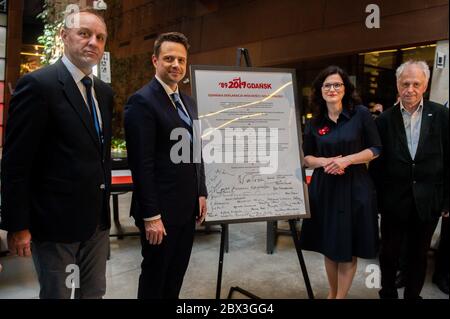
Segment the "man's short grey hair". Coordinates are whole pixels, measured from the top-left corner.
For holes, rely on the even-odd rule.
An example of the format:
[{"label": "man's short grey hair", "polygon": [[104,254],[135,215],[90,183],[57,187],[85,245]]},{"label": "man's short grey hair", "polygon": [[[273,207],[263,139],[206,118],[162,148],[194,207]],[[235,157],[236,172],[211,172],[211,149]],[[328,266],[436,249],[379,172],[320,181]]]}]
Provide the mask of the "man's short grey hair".
[{"label": "man's short grey hair", "polygon": [[424,61],[420,61],[408,60],[409,61],[405,62],[398,67],[396,71],[396,76],[397,82],[405,69],[407,67],[414,65],[420,68],[423,72],[426,78],[426,81],[427,83],[430,77],[430,72],[428,64]]}]

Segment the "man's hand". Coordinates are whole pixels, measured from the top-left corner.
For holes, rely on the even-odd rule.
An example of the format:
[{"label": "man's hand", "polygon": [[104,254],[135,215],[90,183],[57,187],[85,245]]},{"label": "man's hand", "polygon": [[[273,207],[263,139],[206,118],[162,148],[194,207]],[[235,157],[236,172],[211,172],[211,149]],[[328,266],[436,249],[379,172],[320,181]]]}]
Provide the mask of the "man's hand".
[{"label": "man's hand", "polygon": [[31,241],[31,234],[28,229],[20,231],[14,232],[8,232],[7,237],[9,251],[14,255],[17,255],[21,257],[27,257],[31,256],[31,247],[30,249]]},{"label": "man's hand", "polygon": [[201,224],[204,220],[206,216],[207,212],[207,210],[206,197],[202,196],[200,197],[199,198],[199,213],[197,217],[197,224]]},{"label": "man's hand", "polygon": [[145,227],[146,238],[149,242],[150,245],[158,245],[162,243],[163,237],[163,236],[168,235],[167,234],[162,221],[160,217],[159,219],[155,220],[148,221],[144,221]]},{"label": "man's hand", "polygon": [[441,215],[443,218],[448,218],[449,216],[449,212],[447,211],[443,211],[442,210]]}]

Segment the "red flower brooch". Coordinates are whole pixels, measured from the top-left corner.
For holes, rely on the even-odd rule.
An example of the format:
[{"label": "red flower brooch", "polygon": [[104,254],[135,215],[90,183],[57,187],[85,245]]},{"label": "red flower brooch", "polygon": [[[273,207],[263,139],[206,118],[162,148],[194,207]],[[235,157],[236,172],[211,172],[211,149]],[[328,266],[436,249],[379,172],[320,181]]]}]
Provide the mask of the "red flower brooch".
[{"label": "red flower brooch", "polygon": [[328,134],[330,130],[328,126],[325,126],[319,129],[318,130],[319,135],[323,136],[324,135]]}]

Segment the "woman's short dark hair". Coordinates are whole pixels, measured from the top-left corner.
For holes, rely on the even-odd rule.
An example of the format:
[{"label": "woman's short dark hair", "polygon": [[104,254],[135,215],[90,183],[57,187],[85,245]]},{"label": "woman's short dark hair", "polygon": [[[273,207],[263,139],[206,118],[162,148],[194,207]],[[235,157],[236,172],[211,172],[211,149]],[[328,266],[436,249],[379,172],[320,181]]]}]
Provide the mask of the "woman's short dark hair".
[{"label": "woman's short dark hair", "polygon": [[170,32],[166,33],[163,33],[158,36],[154,43],[154,50],[153,48],[154,53],[153,53],[157,58],[159,55],[162,43],[167,41],[168,42],[173,42],[182,44],[185,48],[187,52],[188,51],[190,46],[187,38],[184,34],[177,32]]},{"label": "woman's short dark hair", "polygon": [[322,96],[322,86],[326,78],[331,75],[338,74],[342,78],[344,85],[345,91],[344,96],[342,102],[344,108],[352,112],[355,106],[361,103],[358,95],[353,84],[352,84],[348,75],[342,68],[332,65],[334,66],[329,66],[320,72],[313,82],[312,87],[310,98],[310,104],[313,110],[314,114],[314,119],[316,123],[320,123],[325,117],[328,112],[327,108],[326,103]]}]

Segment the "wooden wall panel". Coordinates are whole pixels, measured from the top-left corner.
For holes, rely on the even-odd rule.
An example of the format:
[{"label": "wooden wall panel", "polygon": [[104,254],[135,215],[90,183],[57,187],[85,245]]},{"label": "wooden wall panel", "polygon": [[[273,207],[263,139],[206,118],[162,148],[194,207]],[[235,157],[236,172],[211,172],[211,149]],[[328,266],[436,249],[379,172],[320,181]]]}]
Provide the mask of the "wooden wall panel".
[{"label": "wooden wall panel", "polygon": [[436,0],[400,0],[396,1],[378,0],[372,2],[380,5],[381,13],[381,29],[367,29],[365,25],[367,0],[326,0],[312,1],[278,0],[275,4],[272,0],[212,2],[208,7],[208,2],[197,0],[195,4],[181,0],[160,1],[131,0],[123,2],[124,15],[117,36],[112,41],[112,51],[120,56],[143,53],[146,49],[151,51],[154,39],[149,37],[158,33],[171,30],[184,32],[190,38],[192,54],[209,52],[220,55],[212,60],[221,60],[221,49],[231,48],[231,50],[248,43],[260,43],[259,47],[263,48],[264,54],[260,63],[269,64],[273,61],[283,61],[306,56],[323,55],[416,43],[448,38],[448,1]]},{"label": "wooden wall panel", "polygon": [[7,43],[5,48],[7,48],[6,57],[4,103],[5,101],[4,114],[4,123],[6,123],[7,113],[11,96],[9,86],[14,89],[19,78],[20,72],[20,67],[21,59],[20,55],[22,44],[22,33],[23,29],[22,24],[23,18],[24,0],[17,0],[15,1],[11,1],[8,5]]},{"label": "wooden wall panel", "polygon": [[[369,29],[362,27],[360,22],[333,28],[333,34],[331,38],[328,30],[319,30],[263,41],[262,50],[262,64],[267,65],[283,63],[300,58],[306,58],[368,51],[374,49],[394,47],[439,40],[448,38],[448,31],[445,27],[448,23],[448,12],[443,11],[442,8],[437,7],[429,9],[410,12],[402,15],[402,20],[395,16],[386,17],[381,20],[381,29]],[[411,25],[410,21],[414,21],[414,32],[411,32]]]},{"label": "wooden wall panel", "polygon": [[[116,34],[109,39],[109,47],[119,66],[130,65],[130,79],[116,86],[124,91],[119,94],[125,99],[135,89],[149,80],[154,71],[146,57],[153,51],[153,42],[157,34],[168,31],[177,31],[185,33],[189,38],[191,45],[189,64],[222,65],[234,66],[237,47],[244,47],[248,49],[254,66],[278,66],[295,64],[300,65],[306,61],[321,59],[333,61],[355,53],[427,43],[448,38],[448,0],[375,0],[371,1],[361,0],[196,0],[189,1],[185,0],[122,0],[122,12],[129,12],[129,17],[115,18]],[[368,3],[379,4],[381,11],[381,29],[366,29],[365,20],[368,14],[364,10]],[[180,84],[180,89],[189,92],[189,84]],[[130,81],[129,87],[123,88]]]}]

